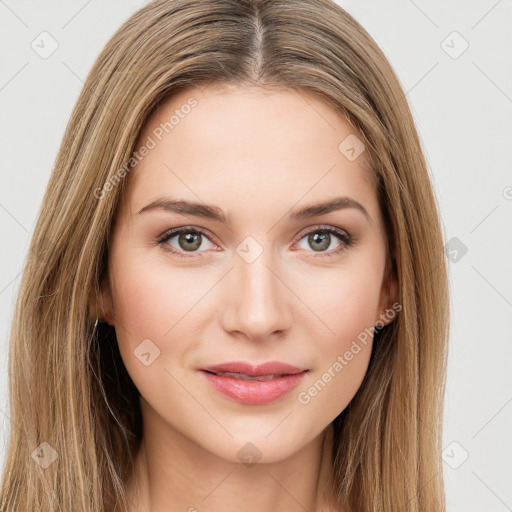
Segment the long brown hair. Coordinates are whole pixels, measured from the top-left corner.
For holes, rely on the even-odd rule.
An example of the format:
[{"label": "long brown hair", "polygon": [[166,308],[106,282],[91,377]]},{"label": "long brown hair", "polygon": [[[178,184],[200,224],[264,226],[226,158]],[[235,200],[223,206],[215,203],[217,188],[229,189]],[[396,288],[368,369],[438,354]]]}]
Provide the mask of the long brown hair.
[{"label": "long brown hair", "polygon": [[312,92],[345,116],[364,140],[366,161],[374,178],[388,231],[389,255],[398,277],[400,315],[376,334],[369,369],[355,397],[334,422],[332,486],[335,506],[351,512],[441,512],[445,510],[441,452],[442,419],[449,321],[448,285],[441,224],[425,158],[404,92],[388,60],[364,28],[331,0],[165,0],[151,2],[131,16],[110,39],[91,69],[68,124],[40,210],[21,281],[10,336],[9,359],[10,435],[1,486],[0,511],[36,511],[111,512],[117,506],[127,510],[125,487],[141,437],[141,417],[137,391],[121,360],[113,327],[102,325],[94,330],[100,286],[105,270],[114,218],[131,172],[128,165],[143,125],[158,103],[188,86],[221,84],[256,85]]}]

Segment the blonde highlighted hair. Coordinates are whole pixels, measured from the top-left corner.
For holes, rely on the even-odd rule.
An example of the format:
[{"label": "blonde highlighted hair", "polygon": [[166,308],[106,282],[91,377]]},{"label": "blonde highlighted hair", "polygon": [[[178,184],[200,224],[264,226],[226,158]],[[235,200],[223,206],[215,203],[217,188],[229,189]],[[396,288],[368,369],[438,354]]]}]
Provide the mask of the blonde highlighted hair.
[{"label": "blonde highlighted hair", "polygon": [[121,360],[113,328],[102,324],[96,331],[93,323],[99,315],[100,286],[105,272],[114,218],[130,174],[114,179],[132,156],[143,125],[158,104],[179,91],[191,86],[233,84],[310,91],[345,116],[364,139],[366,163],[373,176],[388,232],[389,262],[397,273],[400,315],[376,334],[368,371],[355,397],[334,422],[332,491],[334,509],[343,508],[348,512],[443,512],[445,507],[441,452],[442,419],[449,323],[448,282],[439,212],[421,145],[401,83],[377,44],[357,21],[331,0],[165,0],[151,2],[131,16],[107,43],[91,69],[69,121],[40,209],[18,293],[9,344],[9,398],[11,425],[1,486],[0,511],[36,511],[111,512],[117,507],[128,510],[125,488],[141,438],[141,417],[137,391]]}]

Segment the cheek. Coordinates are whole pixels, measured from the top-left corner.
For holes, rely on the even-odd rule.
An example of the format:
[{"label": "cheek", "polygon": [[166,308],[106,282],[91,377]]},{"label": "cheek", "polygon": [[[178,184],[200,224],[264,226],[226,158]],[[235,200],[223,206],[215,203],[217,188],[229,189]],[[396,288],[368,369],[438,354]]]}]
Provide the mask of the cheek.
[{"label": "cheek", "polygon": [[309,376],[297,397],[299,403],[309,417],[316,417],[326,424],[330,422],[344,410],[357,392],[366,373],[371,353],[374,324],[378,308],[380,288],[380,276],[378,268],[362,268],[358,270],[348,271],[344,270],[332,275],[329,285],[314,288],[313,311],[323,324],[315,323],[315,331],[310,333],[311,339],[315,339],[316,351],[314,370]]},{"label": "cheek", "polygon": [[158,265],[152,265],[135,254],[117,261],[112,282],[114,293],[116,335],[121,357],[128,373],[143,398],[156,410],[162,411],[178,407],[186,398],[178,382],[182,380],[181,372],[175,370],[186,366],[186,356],[192,348],[189,339],[195,339],[190,321],[191,316],[186,314],[194,304],[187,304],[191,300],[183,274],[176,270],[171,273]]},{"label": "cheek", "polygon": [[[112,282],[114,290],[115,317],[116,331],[119,348],[126,367],[136,384],[140,374],[145,381],[154,379],[157,390],[157,370],[189,367],[190,362],[187,356],[194,351],[200,337],[196,332],[201,324],[197,318],[204,314],[204,304],[208,301],[203,301],[214,281],[198,269],[175,268],[150,261],[134,251],[127,257],[119,258],[113,266],[114,271]],[[151,365],[145,366],[141,363],[141,353],[150,352]],[[155,370],[148,373],[148,369]]]},{"label": "cheek", "polygon": [[[378,317],[381,283],[381,269],[374,266],[359,265],[358,267],[350,266],[333,271],[323,276],[316,275],[315,284],[309,287],[308,301],[311,305],[311,310],[323,324],[321,328],[322,338],[328,347],[335,347],[342,348],[347,339],[356,336],[361,331],[372,326]],[[316,321],[315,328],[319,329]]]},{"label": "cheek", "polygon": [[160,339],[164,333],[170,329],[173,323],[173,311],[179,310],[179,301],[180,295],[163,277],[132,260],[128,262],[123,262],[116,267],[116,277],[113,281],[116,324],[116,330],[120,330],[122,335],[119,342],[124,344],[128,343],[132,348],[146,338],[155,339]]}]

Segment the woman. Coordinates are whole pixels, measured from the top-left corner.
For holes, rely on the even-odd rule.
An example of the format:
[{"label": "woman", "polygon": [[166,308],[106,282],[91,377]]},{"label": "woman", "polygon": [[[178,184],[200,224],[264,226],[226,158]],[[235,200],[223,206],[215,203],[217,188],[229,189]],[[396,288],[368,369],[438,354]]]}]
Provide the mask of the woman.
[{"label": "woman", "polygon": [[448,291],[440,220],[420,142],[403,91],[388,61],[366,31],[345,10],[328,0],[166,0],[149,3],[126,21],[104,48],[92,69],[70,119],[43,202],[20,287],[10,341],[10,401],[12,426],[3,478],[0,510],[147,511],[204,510],[445,511],[441,458],[442,415],[448,330]]}]

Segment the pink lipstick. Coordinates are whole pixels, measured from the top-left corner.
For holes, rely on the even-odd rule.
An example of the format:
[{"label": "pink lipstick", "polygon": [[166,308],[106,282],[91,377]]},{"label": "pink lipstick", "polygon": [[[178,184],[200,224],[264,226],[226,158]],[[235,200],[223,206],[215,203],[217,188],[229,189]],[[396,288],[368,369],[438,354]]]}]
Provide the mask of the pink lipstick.
[{"label": "pink lipstick", "polygon": [[296,388],[308,370],[277,361],[272,361],[261,364],[253,364],[241,361],[237,361],[201,368],[200,370],[212,387],[224,395],[242,403],[253,405],[267,404],[275,401]]}]

